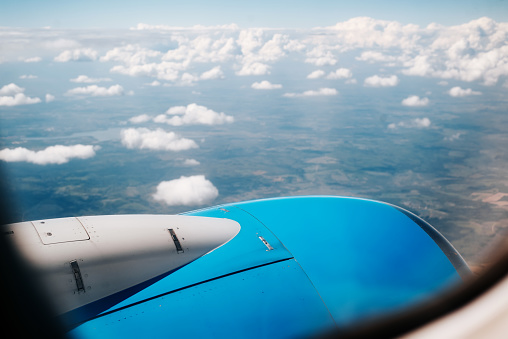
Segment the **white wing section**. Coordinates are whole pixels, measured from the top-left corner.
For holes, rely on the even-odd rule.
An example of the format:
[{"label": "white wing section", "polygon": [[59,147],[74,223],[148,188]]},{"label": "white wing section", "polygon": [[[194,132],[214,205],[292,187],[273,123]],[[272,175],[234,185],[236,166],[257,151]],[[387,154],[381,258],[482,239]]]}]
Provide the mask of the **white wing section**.
[{"label": "white wing section", "polygon": [[121,216],[97,216],[42,220],[7,225],[3,227],[19,248],[21,253],[40,275],[41,283],[48,293],[58,313],[62,314],[170,272],[204,255],[229,241],[240,231],[240,225],[234,220],[188,216],[143,215],[125,215]]}]

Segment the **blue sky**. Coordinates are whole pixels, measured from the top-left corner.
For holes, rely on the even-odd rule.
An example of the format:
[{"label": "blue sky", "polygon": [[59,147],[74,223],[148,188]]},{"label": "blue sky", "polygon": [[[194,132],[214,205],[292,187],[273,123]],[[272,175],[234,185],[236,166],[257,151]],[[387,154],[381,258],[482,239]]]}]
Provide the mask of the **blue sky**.
[{"label": "blue sky", "polygon": [[317,0],[313,1],[289,0],[277,1],[263,0],[244,2],[227,0],[213,1],[198,0],[180,1],[147,0],[143,1],[131,1],[125,0],[101,1],[97,0],[85,1],[52,0],[48,1],[24,0],[3,3],[0,13],[0,26],[21,27],[86,28],[127,28],[139,23],[162,24],[174,26],[213,25],[235,23],[242,27],[306,28],[331,25],[358,16],[368,16],[384,20],[392,20],[424,26],[432,22],[448,25],[463,23],[484,16],[489,17],[497,21],[508,21],[508,0],[471,0],[449,1],[430,0],[426,1],[405,1],[401,0],[381,1],[372,0],[352,1]]}]

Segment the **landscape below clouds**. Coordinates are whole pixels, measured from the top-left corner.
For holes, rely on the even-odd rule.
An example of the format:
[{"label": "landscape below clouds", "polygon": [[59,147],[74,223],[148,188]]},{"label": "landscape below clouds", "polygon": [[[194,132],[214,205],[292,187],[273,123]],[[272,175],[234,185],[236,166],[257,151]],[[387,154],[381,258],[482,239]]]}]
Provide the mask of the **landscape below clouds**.
[{"label": "landscape below clouds", "polygon": [[508,193],[506,135],[508,124],[508,24],[483,17],[458,25],[429,24],[425,27],[366,17],[356,17],[331,26],[302,29],[241,28],[237,25],[178,27],[141,23],[125,30],[73,30],[0,27],[0,71],[0,115],[2,119],[0,161],[15,204],[14,221],[82,215],[140,213],[178,213],[215,204],[270,197],[323,194],[363,197],[397,204],[417,214],[439,229],[469,261],[508,226],[508,207],[499,201]]}]

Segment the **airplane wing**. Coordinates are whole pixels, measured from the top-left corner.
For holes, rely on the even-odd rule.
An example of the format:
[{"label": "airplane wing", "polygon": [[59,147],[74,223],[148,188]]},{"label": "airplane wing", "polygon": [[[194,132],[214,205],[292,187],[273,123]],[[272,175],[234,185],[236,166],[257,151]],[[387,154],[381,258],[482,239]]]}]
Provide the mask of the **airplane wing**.
[{"label": "airplane wing", "polygon": [[[131,254],[128,260],[123,257],[124,247],[114,254],[102,253],[102,260],[109,260],[109,269],[102,268],[100,276],[111,274],[115,276],[108,292],[95,299],[89,296],[100,289],[100,281],[92,279],[94,266],[89,264],[86,251],[60,263],[67,275],[66,287],[76,296],[93,300],[94,308],[87,303],[65,309],[61,315],[70,326],[69,337],[86,338],[186,336],[191,337],[275,337],[288,338],[306,336],[336,328],[346,328],[360,321],[391,312],[395,312],[443,291],[467,278],[471,273],[465,262],[445,238],[431,226],[411,213],[392,205],[364,199],[324,196],[258,200],[224,205],[186,213],[173,220],[169,217],[124,216],[123,222],[131,226],[127,227],[117,226],[116,231],[137,233],[125,252]],[[87,235],[106,228],[116,217],[77,217]],[[156,224],[161,249],[153,260],[152,250],[141,230],[150,228],[151,222]],[[99,243],[100,239],[91,237],[67,245]],[[63,244],[51,243],[38,246],[56,248]],[[79,265],[79,275],[73,270],[72,259]],[[194,224],[186,226],[187,218],[195,220]],[[75,236],[87,238],[79,229]],[[52,231],[41,228],[41,235]],[[192,251],[198,243],[201,251]],[[155,273],[149,267],[157,267]]]}]

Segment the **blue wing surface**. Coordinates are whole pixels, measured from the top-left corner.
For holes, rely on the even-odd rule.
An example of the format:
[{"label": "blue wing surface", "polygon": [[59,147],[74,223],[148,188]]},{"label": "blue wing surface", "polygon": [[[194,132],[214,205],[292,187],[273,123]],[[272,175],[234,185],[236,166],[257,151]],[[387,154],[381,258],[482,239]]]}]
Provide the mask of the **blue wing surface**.
[{"label": "blue wing surface", "polygon": [[[363,199],[324,196],[269,199],[230,204],[185,213],[190,215],[233,219],[241,225],[241,232],[227,243],[156,282],[70,331],[70,335],[78,338],[95,337],[166,337],[170,336],[205,337],[273,337],[288,338],[307,335],[334,327],[345,327],[363,319],[401,309],[435,294],[462,280],[459,272],[468,270],[467,266],[449,243],[436,231],[427,229],[428,224],[416,222],[420,219],[391,205]],[[458,260],[450,260],[450,253],[457,255]]]}]

